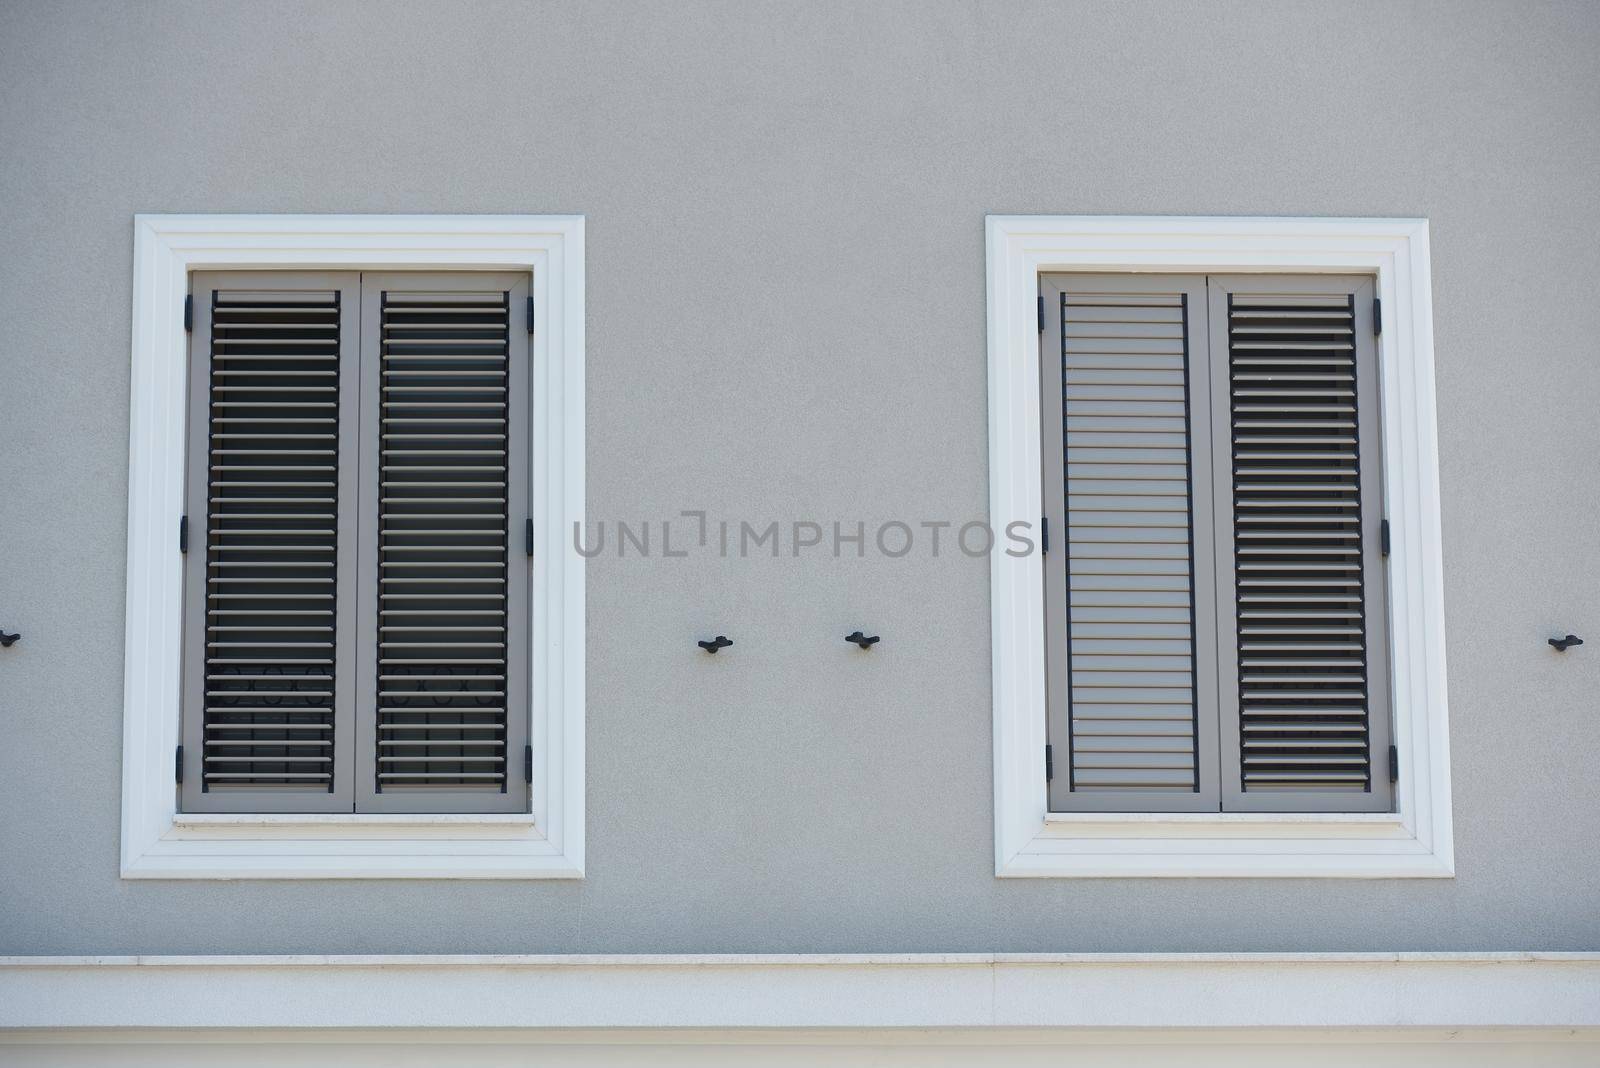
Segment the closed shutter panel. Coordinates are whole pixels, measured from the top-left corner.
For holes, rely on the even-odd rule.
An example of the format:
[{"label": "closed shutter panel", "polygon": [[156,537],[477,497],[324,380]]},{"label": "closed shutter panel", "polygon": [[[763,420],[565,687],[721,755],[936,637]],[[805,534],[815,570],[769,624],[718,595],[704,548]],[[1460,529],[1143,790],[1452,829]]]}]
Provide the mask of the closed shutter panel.
[{"label": "closed shutter panel", "polygon": [[360,692],[359,805],[369,811],[522,811],[528,803],[523,760],[528,718],[528,565],[521,538],[527,505],[528,336],[523,317],[528,287],[526,275],[364,275],[364,351],[369,352],[363,440],[375,443],[363,473],[364,601],[372,606],[361,647],[368,659]]},{"label": "closed shutter panel", "polygon": [[355,275],[199,275],[194,276],[188,521],[191,540],[186,572],[184,741],[186,752],[183,798],[186,811],[348,811],[353,790],[348,768],[351,605],[340,592],[353,575],[353,535],[347,511],[355,474],[353,429],[340,410],[355,388]]},{"label": "closed shutter panel", "polygon": [[1209,449],[1191,455],[1191,436],[1209,442],[1206,376],[1190,374],[1191,351],[1204,355],[1206,307],[1203,277],[1059,276],[1042,278],[1046,307],[1043,369],[1045,497],[1051,544],[1045,560],[1051,743],[1056,755],[1050,798],[1056,810],[1215,810],[1214,659],[1211,655],[1212,549],[1208,524],[1191,522],[1191,493],[1209,502]]},{"label": "closed shutter panel", "polygon": [[1223,666],[1221,729],[1224,807],[1231,810],[1360,811],[1390,808],[1386,755],[1389,742],[1383,565],[1378,549],[1381,514],[1377,373],[1371,318],[1372,282],[1361,278],[1214,277],[1211,281],[1213,380],[1220,411],[1215,464],[1230,477],[1218,478],[1219,576],[1230,586],[1219,608]]}]

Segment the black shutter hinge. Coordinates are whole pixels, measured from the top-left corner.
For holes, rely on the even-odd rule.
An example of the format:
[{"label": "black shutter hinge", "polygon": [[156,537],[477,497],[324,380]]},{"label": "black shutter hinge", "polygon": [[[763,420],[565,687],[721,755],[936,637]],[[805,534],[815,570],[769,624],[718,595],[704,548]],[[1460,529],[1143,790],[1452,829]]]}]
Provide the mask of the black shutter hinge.
[{"label": "black shutter hinge", "polygon": [[188,524],[187,515],[181,515],[178,530],[178,546],[180,553],[187,553],[188,549]]},{"label": "black shutter hinge", "polygon": [[1041,553],[1049,553],[1049,539],[1048,516],[1041,517]]},{"label": "black shutter hinge", "polygon": [[175,782],[180,785],[183,783],[183,772],[184,768],[183,753],[183,747],[180,743],[175,750]]},{"label": "black shutter hinge", "polygon": [[524,774],[525,782],[529,784],[533,783],[533,752],[531,744],[525,745],[524,756]]},{"label": "black shutter hinge", "polygon": [[185,297],[183,316],[183,325],[186,333],[192,333],[193,325],[193,295],[188,293]]},{"label": "black shutter hinge", "polygon": [[535,304],[534,297],[530,295],[526,299],[526,327],[528,335],[533,335],[535,331]]},{"label": "black shutter hinge", "polygon": [[1388,753],[1388,766],[1389,780],[1392,784],[1398,782],[1399,772],[1399,762],[1398,749],[1396,745],[1390,745]]},{"label": "black shutter hinge", "polygon": [[1046,775],[1047,781],[1053,781],[1053,747],[1048,743],[1045,748],[1045,757]]},{"label": "black shutter hinge", "polygon": [[1390,555],[1391,547],[1391,542],[1390,525],[1388,520],[1385,518],[1380,521],[1380,550],[1382,556],[1387,557]]},{"label": "black shutter hinge", "polygon": [[533,518],[529,517],[525,519],[524,536],[524,547],[526,556],[531,557],[534,555],[535,542]]},{"label": "black shutter hinge", "polygon": [[1038,332],[1043,333],[1046,325],[1045,316],[1045,298],[1040,294],[1037,299],[1037,316]]},{"label": "black shutter hinge", "polygon": [[1373,330],[1375,336],[1381,335],[1382,327],[1381,299],[1374,297],[1372,304]]}]

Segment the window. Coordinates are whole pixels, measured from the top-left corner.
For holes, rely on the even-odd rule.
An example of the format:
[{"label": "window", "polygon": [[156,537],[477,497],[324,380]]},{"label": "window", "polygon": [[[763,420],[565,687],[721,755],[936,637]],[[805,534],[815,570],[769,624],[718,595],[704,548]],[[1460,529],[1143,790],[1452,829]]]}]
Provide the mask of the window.
[{"label": "window", "polygon": [[187,525],[194,526],[185,579],[182,808],[188,812],[517,812],[528,805],[528,596],[532,545],[517,544],[528,512],[528,276],[508,273],[200,272],[193,275]]},{"label": "window", "polygon": [[570,216],[275,216],[137,216],[135,230],[122,869],[125,878],[581,878],[584,854],[584,566],[567,542],[584,509],[583,219]]},{"label": "window", "polygon": [[1426,223],[1412,220],[994,217],[989,220],[991,524],[1044,519],[1051,551],[1018,559],[997,554],[992,562],[997,874],[1005,876],[1447,876],[1453,873],[1443,660],[1440,547]]},{"label": "window", "polygon": [[1065,811],[1386,811],[1390,808],[1388,691],[1373,279],[1361,275],[1041,275],[1041,384],[1045,516],[1063,535],[1044,562],[1049,723],[1051,765],[1050,808]]}]

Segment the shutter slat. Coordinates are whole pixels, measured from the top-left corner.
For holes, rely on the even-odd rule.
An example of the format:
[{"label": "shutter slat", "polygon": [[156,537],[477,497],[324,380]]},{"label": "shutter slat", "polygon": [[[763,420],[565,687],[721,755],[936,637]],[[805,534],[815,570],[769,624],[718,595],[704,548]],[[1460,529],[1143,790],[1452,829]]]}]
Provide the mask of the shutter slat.
[{"label": "shutter slat", "polygon": [[414,619],[418,625],[377,627],[374,777],[381,794],[385,785],[412,790],[505,790],[508,785],[507,652],[510,489],[507,464],[485,461],[506,457],[504,432],[511,398],[506,363],[509,354],[510,300],[505,292],[421,293],[385,290],[380,303],[380,322],[377,610],[380,620]]},{"label": "shutter slat", "polygon": [[1071,796],[1076,799],[1146,793],[1159,808],[1164,797],[1192,796],[1197,789],[1191,557],[1188,380],[1185,358],[1186,310],[1183,293],[1078,293],[1069,282],[1061,308],[1062,427],[1064,431],[1067,683]]},{"label": "shutter slat", "polygon": [[[227,616],[227,625],[210,624],[204,643],[201,770],[205,790],[333,789],[335,607],[292,607],[307,602],[333,602],[333,594],[312,592],[332,586],[338,563],[338,369],[340,294],[336,292],[254,292],[213,290],[210,305],[209,435],[212,447],[206,523],[205,602],[240,605],[232,609],[211,609],[209,617]],[[327,425],[328,434],[306,434],[304,426]]]},{"label": "shutter slat", "polygon": [[[1240,787],[1244,792],[1367,791],[1371,787],[1366,611],[1360,547],[1362,524],[1362,475],[1357,434],[1327,436],[1328,428],[1356,429],[1355,301],[1351,296],[1233,295],[1228,304],[1229,409],[1231,428],[1240,740]],[[1343,635],[1347,641],[1307,643],[1310,635]],[[1330,565],[1348,572],[1345,578],[1321,577]],[[1329,565],[1329,557],[1348,557],[1349,564]]]}]

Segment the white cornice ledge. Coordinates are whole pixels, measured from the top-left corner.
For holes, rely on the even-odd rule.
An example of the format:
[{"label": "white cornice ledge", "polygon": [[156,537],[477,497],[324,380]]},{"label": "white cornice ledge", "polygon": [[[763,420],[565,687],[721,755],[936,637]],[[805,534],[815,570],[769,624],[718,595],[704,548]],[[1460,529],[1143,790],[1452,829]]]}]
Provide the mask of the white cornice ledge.
[{"label": "white cornice ledge", "polygon": [[0,957],[0,1028],[464,1028],[1056,1028],[1519,1028],[1600,1030],[1600,953],[1510,953],[732,955],[424,956],[214,956]]}]

